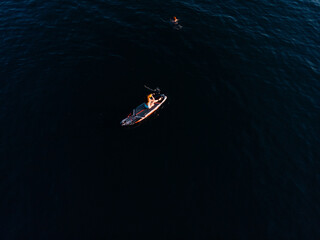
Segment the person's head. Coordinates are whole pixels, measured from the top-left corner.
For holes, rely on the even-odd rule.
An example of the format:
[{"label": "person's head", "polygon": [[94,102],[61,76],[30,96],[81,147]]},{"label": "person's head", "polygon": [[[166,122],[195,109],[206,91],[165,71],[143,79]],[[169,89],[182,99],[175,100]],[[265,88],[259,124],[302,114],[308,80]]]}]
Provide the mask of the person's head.
[{"label": "person's head", "polygon": [[152,94],[149,94],[147,97],[148,99],[151,98],[152,98]]},{"label": "person's head", "polygon": [[177,20],[176,16],[174,16],[173,19],[175,22]]}]

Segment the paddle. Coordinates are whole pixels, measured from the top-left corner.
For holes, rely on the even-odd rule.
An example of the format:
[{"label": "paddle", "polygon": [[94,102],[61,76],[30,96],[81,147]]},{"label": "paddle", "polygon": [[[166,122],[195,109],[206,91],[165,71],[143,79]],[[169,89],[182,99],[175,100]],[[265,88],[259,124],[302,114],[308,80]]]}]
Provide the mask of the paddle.
[{"label": "paddle", "polygon": [[159,87],[155,88],[156,89],[151,89],[151,88],[145,85],[144,86],[145,88],[149,90],[157,93],[158,94],[160,94],[160,90],[161,91]]}]

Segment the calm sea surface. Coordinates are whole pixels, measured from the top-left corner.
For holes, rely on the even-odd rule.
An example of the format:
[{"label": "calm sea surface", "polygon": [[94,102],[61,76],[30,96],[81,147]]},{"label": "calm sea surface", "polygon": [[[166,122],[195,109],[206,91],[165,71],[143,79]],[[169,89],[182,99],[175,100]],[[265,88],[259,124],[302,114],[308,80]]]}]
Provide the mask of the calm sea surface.
[{"label": "calm sea surface", "polygon": [[[23,239],[142,239],[231,239],[301,239],[320,240],[320,0],[239,1],[179,0],[160,1],[72,0],[68,1],[2,0],[0,6],[0,240]],[[158,115],[136,128],[124,129],[118,124],[133,108],[142,103],[148,91],[143,88],[144,84],[154,87],[159,86],[168,97],[168,101]],[[178,16],[181,29],[176,28],[169,23],[172,16]]]}]

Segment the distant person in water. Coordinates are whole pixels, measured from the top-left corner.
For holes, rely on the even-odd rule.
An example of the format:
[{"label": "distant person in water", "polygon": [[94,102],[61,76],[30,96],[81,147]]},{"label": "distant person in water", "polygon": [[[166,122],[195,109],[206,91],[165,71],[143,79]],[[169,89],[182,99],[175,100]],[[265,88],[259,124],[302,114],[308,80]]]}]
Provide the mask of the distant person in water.
[{"label": "distant person in water", "polygon": [[179,18],[178,20],[176,16],[174,16],[171,20],[172,23],[177,24],[178,24]]},{"label": "distant person in water", "polygon": [[172,16],[174,17],[170,19],[171,24],[172,24],[174,29],[177,30],[179,30],[183,27],[179,24],[179,20],[176,16]]},{"label": "distant person in water", "polygon": [[150,109],[152,106],[153,108],[153,106],[156,101],[153,96],[155,94],[149,94],[147,97],[147,102],[145,104],[146,108]]}]

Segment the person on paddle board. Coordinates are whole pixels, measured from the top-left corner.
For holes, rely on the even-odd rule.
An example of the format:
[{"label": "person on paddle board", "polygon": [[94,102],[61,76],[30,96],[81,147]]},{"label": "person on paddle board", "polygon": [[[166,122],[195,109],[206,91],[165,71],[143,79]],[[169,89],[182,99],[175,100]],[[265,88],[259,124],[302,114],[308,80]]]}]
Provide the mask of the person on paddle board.
[{"label": "person on paddle board", "polygon": [[155,94],[153,93],[154,94],[149,94],[147,97],[147,102],[145,104],[146,108],[151,109],[149,108],[153,107],[154,104],[156,100],[155,100],[153,96]]}]

